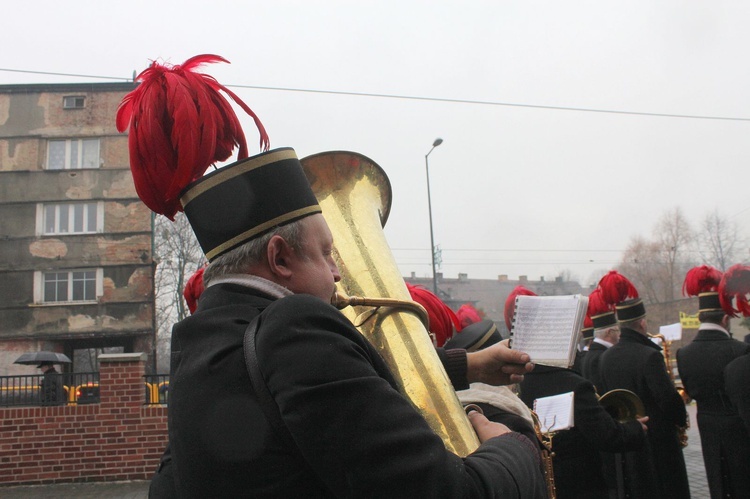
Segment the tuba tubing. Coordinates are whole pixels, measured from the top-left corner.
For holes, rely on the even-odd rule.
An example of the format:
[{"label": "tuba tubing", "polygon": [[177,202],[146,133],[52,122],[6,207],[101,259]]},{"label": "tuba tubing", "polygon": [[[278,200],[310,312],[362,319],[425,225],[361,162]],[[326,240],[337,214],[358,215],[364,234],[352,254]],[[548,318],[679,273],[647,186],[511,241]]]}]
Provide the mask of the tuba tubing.
[{"label": "tuba tubing", "polygon": [[[345,151],[332,151],[306,157],[301,160],[304,171],[322,209],[322,213],[334,237],[334,257],[341,273],[338,291],[345,295],[412,302],[411,298],[382,231],[390,212],[391,200],[390,182],[382,169],[370,159],[357,153]],[[479,447],[479,441],[442,366],[422,320],[410,310],[402,310],[389,306],[379,306],[374,310],[363,305],[352,304],[341,310],[379,352],[389,367],[401,391],[411,402],[450,451],[463,458]]]}]

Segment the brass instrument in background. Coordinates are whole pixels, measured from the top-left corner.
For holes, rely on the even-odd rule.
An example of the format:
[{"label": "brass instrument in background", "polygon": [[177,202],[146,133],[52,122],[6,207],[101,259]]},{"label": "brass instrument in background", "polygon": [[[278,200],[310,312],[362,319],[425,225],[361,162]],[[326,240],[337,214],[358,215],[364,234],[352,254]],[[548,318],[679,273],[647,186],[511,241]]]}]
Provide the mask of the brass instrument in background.
[{"label": "brass instrument in background", "polygon": [[450,451],[464,458],[479,446],[479,441],[440,362],[427,330],[420,319],[411,312],[391,305],[367,305],[367,299],[392,299],[398,302],[411,302],[411,297],[385,238],[382,228],[386,223],[391,205],[390,183],[384,171],[369,158],[354,152],[337,151],[318,154],[301,159],[302,166],[321,207],[323,215],[334,237],[334,257],[343,278],[337,287],[348,294],[367,298],[362,302],[345,303],[342,311],[381,354],[397,381],[400,390],[413,404]]},{"label": "brass instrument in background", "polygon": [[534,430],[541,448],[540,452],[543,465],[543,470],[547,491],[548,499],[556,499],[556,488],[554,478],[553,458],[555,454],[552,449],[552,443],[555,432],[542,432],[540,422],[537,414],[531,410],[532,417],[534,424]]},{"label": "brass instrument in background", "polygon": [[[685,404],[690,403],[691,399],[683,387],[676,383],[672,362],[670,349],[671,345],[671,341],[666,339],[664,335],[660,333],[655,334],[647,333],[650,338],[656,338],[660,340],[662,345],[662,351],[667,372],[675,388]],[[687,430],[690,426],[689,415],[688,415],[685,426],[678,426],[678,432],[680,444],[683,448],[688,446],[688,441]]]},{"label": "brass instrument in background", "polygon": [[645,416],[645,408],[640,398],[634,392],[624,389],[615,389],[607,392],[598,398],[599,403],[613,418],[619,422],[628,422]]}]

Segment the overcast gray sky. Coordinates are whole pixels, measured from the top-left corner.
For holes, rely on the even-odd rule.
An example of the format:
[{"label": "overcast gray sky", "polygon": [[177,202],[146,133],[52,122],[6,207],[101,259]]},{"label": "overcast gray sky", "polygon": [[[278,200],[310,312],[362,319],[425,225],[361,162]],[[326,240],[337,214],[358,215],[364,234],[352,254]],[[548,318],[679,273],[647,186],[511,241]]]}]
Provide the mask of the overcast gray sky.
[{"label": "overcast gray sky", "polygon": [[[743,238],[749,232],[750,202],[747,191],[750,132],[750,3],[743,1],[477,1],[451,2],[405,1],[145,1],[14,2],[6,5],[1,33],[0,84],[105,81],[91,78],[6,71],[17,70],[128,78],[157,58],[177,64],[194,55],[215,52],[232,62],[204,70],[235,90],[258,114],[268,130],[272,147],[293,146],[300,157],[328,150],[353,150],[372,158],[388,172],[395,196],[386,235],[404,275],[431,276],[425,158],[436,136],[445,141],[429,155],[435,241],[442,249],[444,275],[489,278],[502,274],[551,278],[567,270],[587,284],[618,262],[632,235],[649,236],[660,215],[679,205],[695,227],[714,209],[739,224]],[[257,136],[251,120],[243,120],[251,146]],[[419,99],[349,95],[345,93],[414,97]],[[319,90],[328,94],[274,89]]]}]

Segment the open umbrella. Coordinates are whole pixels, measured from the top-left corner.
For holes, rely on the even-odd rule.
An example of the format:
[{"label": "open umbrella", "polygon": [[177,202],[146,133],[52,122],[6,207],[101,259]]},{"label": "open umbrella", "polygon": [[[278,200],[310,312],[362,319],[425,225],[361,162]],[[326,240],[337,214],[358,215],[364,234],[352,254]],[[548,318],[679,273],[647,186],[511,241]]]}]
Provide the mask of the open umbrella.
[{"label": "open umbrella", "polygon": [[40,351],[36,352],[22,354],[19,358],[14,361],[15,364],[32,365],[36,365],[45,362],[49,362],[58,364],[67,363],[71,363],[71,361],[66,355],[59,353],[47,351]]}]

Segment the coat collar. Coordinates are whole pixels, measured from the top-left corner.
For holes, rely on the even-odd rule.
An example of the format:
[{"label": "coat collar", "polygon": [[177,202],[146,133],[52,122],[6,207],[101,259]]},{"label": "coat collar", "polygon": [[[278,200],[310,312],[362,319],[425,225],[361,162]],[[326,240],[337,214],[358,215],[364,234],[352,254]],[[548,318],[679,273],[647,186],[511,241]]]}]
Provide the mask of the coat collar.
[{"label": "coat collar", "polygon": [[621,328],[621,333],[620,340],[617,345],[624,343],[634,343],[644,345],[659,351],[663,350],[661,347],[649,339],[648,337],[641,334],[634,330],[627,328]]},{"label": "coat collar", "polygon": [[698,334],[696,335],[695,340],[700,341],[704,341],[727,340],[731,339],[731,334],[718,324],[702,323],[699,328]]}]

